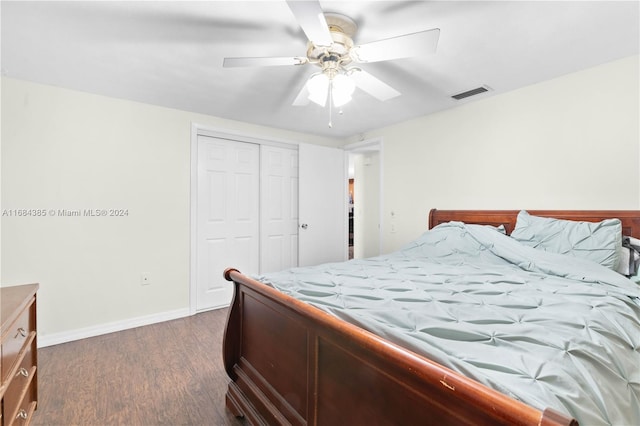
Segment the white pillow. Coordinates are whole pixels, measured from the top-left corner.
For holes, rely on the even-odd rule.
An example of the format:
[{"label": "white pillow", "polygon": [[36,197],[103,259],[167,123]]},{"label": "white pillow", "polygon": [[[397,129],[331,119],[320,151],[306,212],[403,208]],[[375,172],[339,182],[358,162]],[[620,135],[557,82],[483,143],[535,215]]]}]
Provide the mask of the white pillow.
[{"label": "white pillow", "polygon": [[523,210],[518,215],[515,228],[511,236],[522,243],[543,250],[588,259],[614,270],[618,269],[622,248],[622,225],[620,219],[606,219],[598,223],[590,222],[574,221],[534,216]]}]

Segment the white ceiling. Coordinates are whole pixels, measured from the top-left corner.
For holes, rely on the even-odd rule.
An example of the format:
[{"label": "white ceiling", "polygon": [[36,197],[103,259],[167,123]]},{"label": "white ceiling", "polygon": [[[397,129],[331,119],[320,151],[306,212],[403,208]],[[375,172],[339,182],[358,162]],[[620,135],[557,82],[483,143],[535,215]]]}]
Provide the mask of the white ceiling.
[{"label": "white ceiling", "polygon": [[[312,103],[303,107],[290,106],[308,76],[318,70],[313,65],[257,68],[222,68],[223,57],[252,56],[305,56],[307,39],[284,1],[179,1],[105,2],[85,1],[59,2],[1,1],[1,68],[5,76],[236,120],[331,137],[343,138],[413,118],[639,53],[640,6],[638,1],[464,1],[320,1],[323,11],[347,14],[360,25],[354,41],[363,43],[433,28],[442,30],[436,54],[360,66],[403,94],[384,103],[357,89],[353,99],[333,121],[333,128],[328,127],[328,111]],[[460,102],[449,96],[483,85],[493,90]]]}]

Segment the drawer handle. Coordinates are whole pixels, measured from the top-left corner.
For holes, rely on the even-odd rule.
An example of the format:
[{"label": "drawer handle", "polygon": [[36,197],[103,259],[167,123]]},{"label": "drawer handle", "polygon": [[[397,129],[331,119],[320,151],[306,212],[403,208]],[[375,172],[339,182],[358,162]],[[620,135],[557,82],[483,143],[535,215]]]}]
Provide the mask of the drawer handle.
[{"label": "drawer handle", "polygon": [[23,409],[21,409],[18,414],[17,413],[16,419],[20,419],[24,420],[28,418],[28,416],[27,412]]},{"label": "drawer handle", "polygon": [[30,377],[29,376],[29,372],[23,367],[21,367],[16,375],[17,376],[21,375],[22,376],[26,378]]},{"label": "drawer handle", "polygon": [[26,330],[24,328],[20,327],[19,329],[18,327],[17,333],[15,337],[16,338],[17,338],[19,334],[22,337],[26,337],[27,335]]}]

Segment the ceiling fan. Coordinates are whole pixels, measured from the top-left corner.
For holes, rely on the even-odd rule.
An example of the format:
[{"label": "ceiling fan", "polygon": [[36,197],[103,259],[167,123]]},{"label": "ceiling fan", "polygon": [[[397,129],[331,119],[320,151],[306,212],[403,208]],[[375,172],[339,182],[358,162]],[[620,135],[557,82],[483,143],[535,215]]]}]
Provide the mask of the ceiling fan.
[{"label": "ceiling fan", "polygon": [[279,66],[311,64],[320,67],[319,71],[311,75],[293,102],[294,107],[306,105],[311,101],[324,107],[329,97],[330,117],[329,126],[331,126],[331,106],[339,107],[350,101],[356,86],[382,102],[400,95],[398,91],[359,67],[351,64],[384,61],[434,53],[438,42],[440,29],[433,29],[412,33],[359,45],[355,45],[352,39],[357,31],[357,24],[349,17],[335,13],[324,13],[318,0],[287,0],[288,5],[308,39],[306,56],[282,57],[232,57],[224,59],[223,67]]}]

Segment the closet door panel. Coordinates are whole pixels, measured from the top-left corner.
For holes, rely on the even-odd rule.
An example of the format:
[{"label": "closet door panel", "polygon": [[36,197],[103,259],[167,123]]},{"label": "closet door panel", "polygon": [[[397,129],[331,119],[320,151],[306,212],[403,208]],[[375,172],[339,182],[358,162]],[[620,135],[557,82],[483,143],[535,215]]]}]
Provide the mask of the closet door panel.
[{"label": "closet door panel", "polygon": [[231,265],[246,273],[259,273],[259,239],[260,145],[234,141],[199,135],[198,139],[197,242],[197,297],[196,310],[204,310],[229,305],[233,294],[233,288],[223,277],[223,271]]},{"label": "closet door panel", "polygon": [[260,268],[262,273],[277,271],[297,266],[298,261],[298,152],[294,149],[263,145],[261,145],[261,239]]}]

